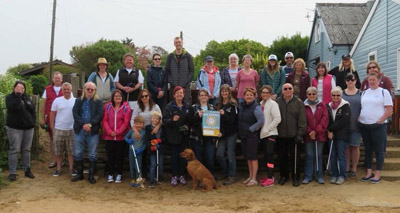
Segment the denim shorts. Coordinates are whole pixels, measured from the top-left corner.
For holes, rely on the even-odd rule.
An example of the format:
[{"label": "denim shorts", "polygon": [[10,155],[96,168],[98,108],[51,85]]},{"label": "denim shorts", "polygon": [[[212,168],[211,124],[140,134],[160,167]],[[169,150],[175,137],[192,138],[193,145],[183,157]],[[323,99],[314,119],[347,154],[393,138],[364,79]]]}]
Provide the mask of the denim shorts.
[{"label": "denim shorts", "polygon": [[348,146],[349,144],[349,146],[358,147],[360,146],[361,134],[359,131],[353,130],[348,131],[350,132],[350,138]]}]

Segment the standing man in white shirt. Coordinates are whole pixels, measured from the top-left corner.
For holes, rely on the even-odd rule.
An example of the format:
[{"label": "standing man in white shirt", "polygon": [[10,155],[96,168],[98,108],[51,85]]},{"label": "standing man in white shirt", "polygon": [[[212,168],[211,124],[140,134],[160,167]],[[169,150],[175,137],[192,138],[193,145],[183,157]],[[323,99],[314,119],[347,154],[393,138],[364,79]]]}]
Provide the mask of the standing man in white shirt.
[{"label": "standing man in white shirt", "polygon": [[73,128],[74,120],[72,110],[75,103],[75,98],[71,95],[72,87],[70,83],[66,82],[62,84],[62,90],[63,96],[55,99],[52,105],[50,115],[50,127],[53,132],[53,146],[54,153],[56,157],[56,162],[57,166],[56,170],[53,174],[53,176],[59,176],[61,171],[62,162],[62,158],[65,149],[67,152],[70,172],[72,176],[76,175],[73,169],[73,153],[74,133]]}]

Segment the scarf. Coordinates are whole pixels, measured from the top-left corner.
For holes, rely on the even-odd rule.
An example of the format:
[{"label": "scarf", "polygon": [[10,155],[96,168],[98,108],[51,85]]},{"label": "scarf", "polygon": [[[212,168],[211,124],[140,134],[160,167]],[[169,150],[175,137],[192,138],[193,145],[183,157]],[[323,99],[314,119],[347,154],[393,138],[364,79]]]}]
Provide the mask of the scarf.
[{"label": "scarf", "polygon": [[316,105],[320,102],[318,98],[314,101],[310,101],[312,100],[307,99],[307,103],[310,105]]},{"label": "scarf", "polygon": [[341,100],[337,103],[336,103],[332,101],[331,104],[331,108],[334,110],[336,110],[339,106],[341,104]]}]

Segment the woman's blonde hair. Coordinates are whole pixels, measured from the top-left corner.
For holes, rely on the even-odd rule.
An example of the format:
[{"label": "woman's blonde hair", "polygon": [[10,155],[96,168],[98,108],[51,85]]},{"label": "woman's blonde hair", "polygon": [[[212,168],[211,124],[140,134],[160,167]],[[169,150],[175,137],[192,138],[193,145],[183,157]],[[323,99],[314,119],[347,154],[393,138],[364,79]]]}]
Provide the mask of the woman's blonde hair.
[{"label": "woman's blonde hair", "polygon": [[301,58],[297,58],[293,63],[293,67],[294,65],[295,67],[296,63],[301,63],[302,65],[302,71],[305,71],[305,67],[306,67],[305,61]]}]

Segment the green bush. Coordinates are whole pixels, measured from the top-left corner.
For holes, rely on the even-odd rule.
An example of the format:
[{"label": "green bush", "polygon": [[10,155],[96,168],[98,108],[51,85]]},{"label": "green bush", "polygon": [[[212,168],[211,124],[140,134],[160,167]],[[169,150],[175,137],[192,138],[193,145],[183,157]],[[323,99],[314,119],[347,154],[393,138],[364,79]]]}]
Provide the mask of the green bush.
[{"label": "green bush", "polygon": [[41,75],[32,75],[29,79],[28,81],[32,84],[33,90],[33,94],[38,95],[40,95],[43,91],[43,90],[47,85],[48,84],[47,79],[45,76]]}]

